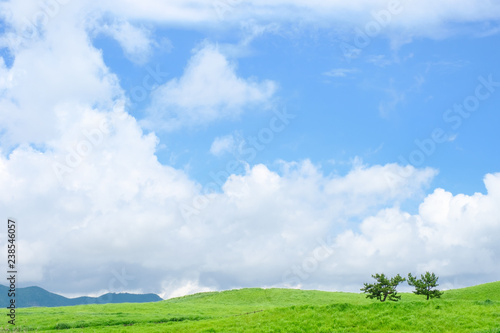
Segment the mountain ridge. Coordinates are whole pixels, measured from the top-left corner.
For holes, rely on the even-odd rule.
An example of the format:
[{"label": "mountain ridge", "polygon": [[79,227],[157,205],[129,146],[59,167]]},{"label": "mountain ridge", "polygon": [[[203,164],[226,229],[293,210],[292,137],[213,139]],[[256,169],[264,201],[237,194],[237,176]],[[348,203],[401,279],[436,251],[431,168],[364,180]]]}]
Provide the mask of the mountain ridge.
[{"label": "mountain ridge", "polygon": [[[29,286],[31,287],[16,288],[16,295],[15,299],[16,303],[16,307],[20,308],[25,307],[51,307],[68,306],[92,304],[126,303],[143,303],[160,301],[164,300],[159,296],[153,293],[143,294],[119,293],[107,293],[97,297],[84,296],[73,298],[68,298],[48,291],[38,286]],[[10,303],[10,298],[8,296],[9,287],[0,284],[0,307],[7,307]]]}]

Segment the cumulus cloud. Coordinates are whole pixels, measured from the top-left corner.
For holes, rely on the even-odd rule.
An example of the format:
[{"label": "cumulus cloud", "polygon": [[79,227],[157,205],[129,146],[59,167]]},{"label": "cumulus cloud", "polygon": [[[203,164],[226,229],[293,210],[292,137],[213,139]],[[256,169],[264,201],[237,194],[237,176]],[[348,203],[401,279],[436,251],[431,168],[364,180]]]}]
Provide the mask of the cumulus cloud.
[{"label": "cumulus cloud", "polygon": [[[270,2],[261,0],[243,1],[231,1],[217,0],[212,2],[196,1],[169,1],[168,3],[151,0],[146,2],[108,0],[99,5],[125,16],[129,17],[182,24],[189,23],[202,26],[220,24],[234,25],[247,20],[256,20],[263,23],[268,22],[278,22],[283,23],[294,22],[298,19],[311,24],[336,25],[363,30],[366,24],[377,19],[387,23],[382,25],[384,32],[393,35],[395,39],[422,36],[437,38],[441,38],[455,33],[455,23],[479,24],[470,29],[470,33],[476,35],[480,33],[495,33],[498,29],[492,29],[490,25],[480,25],[481,22],[494,22],[500,18],[500,4],[486,0],[482,1],[466,0],[454,1],[452,11],[448,1],[414,0],[388,2],[383,0],[331,1],[284,0]],[[374,17],[374,13],[386,12],[392,8],[401,8],[387,18]]]},{"label": "cumulus cloud", "polygon": [[477,193],[471,196],[460,194],[454,195],[442,189],[437,189],[431,194],[427,196],[420,206],[418,214],[412,215],[396,208],[384,209],[374,216],[368,217],[361,223],[359,233],[349,230],[336,237],[334,244],[336,252],[331,261],[332,274],[340,276],[347,273],[362,275],[364,267],[370,266],[373,261],[379,263],[376,270],[394,273],[415,271],[424,272],[428,270],[437,272],[449,287],[487,282],[498,275],[498,270],[494,268],[500,249],[494,235],[500,231],[499,208],[492,203],[498,201],[500,185],[500,174],[490,174],[485,177],[486,194]]},{"label": "cumulus cloud", "polygon": [[[435,174],[432,169],[418,169],[391,164],[383,166],[357,166],[343,177],[327,175],[309,161],[285,163],[276,172],[261,164],[248,168],[244,175],[231,175],[220,192],[203,197],[198,186],[182,172],[160,164],[154,157],[155,137],[143,134],[134,119],[117,112],[104,115],[110,129],[77,166],[63,176],[63,184],[54,173],[53,164],[65,162],[54,153],[42,153],[29,147],[19,148],[0,161],[0,185],[3,190],[0,199],[1,210],[14,212],[19,221],[26,255],[21,264],[27,281],[65,292],[95,292],[95,286],[156,292],[168,297],[188,292],[251,286],[298,286],[312,288],[352,290],[375,271],[395,272],[434,270],[446,281],[475,271],[483,277],[498,273],[493,263],[499,252],[495,237],[500,227],[497,203],[500,190],[500,174],[485,176],[488,194],[453,195],[439,188],[425,198],[417,214],[412,215],[398,208],[405,198],[421,198],[421,189],[427,187]],[[129,278],[126,286],[111,282],[122,269]],[[399,182],[388,181],[387,174],[406,175],[398,177]],[[186,216],[180,210],[187,205],[195,211]],[[93,123],[82,121],[80,125],[84,130]],[[102,117],[100,113],[88,109],[87,114]],[[40,237],[50,237],[51,242],[39,242]],[[318,259],[317,250],[329,254]]]},{"label": "cumulus cloud", "polygon": [[[3,211],[9,211],[18,218],[21,231],[25,256],[20,269],[25,271],[25,278],[33,283],[47,283],[51,271],[67,277],[73,271],[83,269],[93,261],[98,268],[93,272],[102,272],[103,267],[113,267],[114,262],[136,264],[140,262],[146,267],[163,262],[163,254],[156,257],[154,248],[182,223],[177,208],[178,203],[193,196],[196,187],[183,172],[160,164],[154,154],[157,141],[153,135],[143,135],[135,120],[122,112],[105,113],[86,109],[81,111],[82,116],[75,126],[68,128],[68,135],[61,145],[44,152],[25,146],[17,148],[0,162],[0,185],[2,189],[1,206]],[[109,268],[94,283],[104,279],[112,272]],[[143,254],[133,254],[125,248],[134,248]],[[162,236],[148,242],[151,233]],[[88,278],[83,273],[77,285]],[[51,238],[51,242],[39,241],[42,234],[42,239]],[[25,205],[31,205],[29,210],[24,209]],[[146,244],[149,249],[139,249]],[[33,252],[40,256],[29,256]],[[93,118],[98,121],[87,121]]]},{"label": "cumulus cloud", "polygon": [[217,46],[208,44],[203,47],[195,53],[189,62],[182,77],[172,80],[157,88],[152,95],[152,102],[149,111],[149,118],[143,122],[146,127],[161,130],[172,130],[180,127],[206,124],[219,119],[236,117],[249,107],[266,107],[270,102],[276,90],[276,83],[266,80],[260,82],[254,78],[243,79],[237,76],[235,65],[228,60],[219,50]]},{"label": "cumulus cloud", "polygon": [[[102,107],[110,107],[110,98],[118,97],[122,94],[117,78],[105,65],[99,52],[90,45],[87,34],[73,23],[70,15],[55,15],[41,38],[25,39],[22,47],[12,49],[15,59],[12,68],[0,68],[2,79],[0,83],[0,91],[4,90],[0,102],[0,126],[1,148],[7,150],[22,143],[45,145],[61,135],[61,131],[73,120],[73,116],[78,116],[78,109],[73,105],[98,105]],[[7,34],[5,38],[13,41],[20,36]]]},{"label": "cumulus cloud", "polygon": [[[353,31],[357,28],[363,32],[369,22],[380,22],[381,33],[390,35],[395,44],[405,43],[413,37],[420,36],[435,38],[442,38],[458,33],[464,33],[463,29],[456,29],[456,24],[465,23],[470,25],[470,34],[475,36],[496,34],[500,30],[491,22],[496,22],[500,17],[500,4],[487,0],[478,1],[472,0],[453,1],[453,11],[448,1],[414,0],[401,1],[367,0],[359,0],[346,2],[330,1],[283,0],[270,2],[261,0],[241,1],[232,1],[218,0],[206,2],[201,0],[187,1],[180,0],[164,2],[156,0],[147,0],[139,2],[134,0],[105,0],[93,3],[87,3],[81,0],[63,1],[51,1],[52,7],[46,2],[34,2],[27,0],[1,2],[1,13],[11,21],[18,31],[24,30],[29,34],[31,30],[32,22],[44,24],[51,21],[60,12],[74,9],[83,10],[89,13],[100,12],[111,13],[126,20],[145,21],[178,26],[189,25],[198,29],[215,26],[232,28],[242,22],[255,22],[259,24],[286,24],[300,21],[304,23],[326,26],[339,26],[341,31]],[[129,45],[127,49],[134,52],[135,48],[128,41],[133,40],[123,34],[132,26],[122,25],[113,30],[120,36],[123,46]],[[132,29],[132,35],[138,37],[144,47],[141,29]],[[391,14],[390,10],[395,8],[399,10],[393,10],[395,14]]]},{"label": "cumulus cloud", "polygon": [[[0,210],[16,218],[19,226],[20,270],[25,284],[35,284],[63,293],[94,293],[98,290],[157,292],[166,297],[197,291],[253,286],[300,286],[310,288],[354,290],[373,273],[383,270],[389,273],[432,270],[442,277],[445,286],[458,286],[491,280],[500,273],[497,263],[500,252],[497,236],[500,230],[500,174],[485,175],[486,194],[454,195],[440,188],[425,196],[437,170],[397,165],[356,165],[344,176],[326,174],[309,160],[283,162],[277,171],[261,164],[248,166],[243,174],[230,176],[218,192],[205,195],[197,182],[187,176],[185,172],[159,162],[155,156],[159,138],[153,133],[145,134],[137,120],[125,112],[122,91],[117,79],[104,64],[101,53],[93,48],[81,23],[80,2],[75,0],[63,8],[69,13],[53,16],[43,24],[42,35],[28,41],[15,34],[6,33],[1,41],[13,49],[15,61],[12,67],[0,66],[0,131],[1,135],[0,174]],[[160,128],[170,129],[237,116],[251,106],[265,107],[275,94],[276,82],[238,77],[235,66],[215,45],[205,45],[193,55],[182,77],[169,81],[154,92],[151,119],[162,121]],[[210,3],[177,1],[161,2],[104,1],[94,5],[119,13],[121,17],[179,21],[187,17],[196,23],[217,20]],[[296,12],[330,15],[337,9],[354,12],[387,5],[381,2],[296,2],[251,2],[249,14],[264,13],[264,18],[285,17],[288,10],[267,11],[282,4]],[[492,3],[461,0],[454,11],[444,11],[444,2],[420,3],[421,8],[433,8],[430,25],[454,18],[468,22],[497,18],[498,6]],[[13,29],[21,29],[25,15],[34,15],[41,8],[26,6],[30,1],[1,2]],[[397,19],[400,25],[415,28],[429,10],[411,10],[417,2],[407,2],[408,9]],[[131,56],[144,53],[146,43],[136,50],[123,35],[128,28],[124,22],[113,30]],[[213,153],[223,153],[231,144],[230,139],[220,138],[213,143]],[[402,208],[409,201],[421,203],[417,212],[412,214]],[[311,11],[297,11],[296,7],[315,9]],[[5,231],[0,229],[0,239],[6,239]]]}]

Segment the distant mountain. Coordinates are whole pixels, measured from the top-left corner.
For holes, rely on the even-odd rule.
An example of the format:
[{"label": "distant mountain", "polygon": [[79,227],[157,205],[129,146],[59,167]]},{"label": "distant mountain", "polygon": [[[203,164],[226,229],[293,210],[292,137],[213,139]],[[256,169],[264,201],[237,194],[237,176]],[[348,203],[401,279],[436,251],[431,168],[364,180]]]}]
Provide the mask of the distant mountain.
[{"label": "distant mountain", "polygon": [[[109,293],[96,297],[87,297],[69,298],[49,292],[39,287],[33,286],[34,287],[18,288],[16,290],[16,307],[54,307],[93,304],[122,303],[138,303],[155,302],[164,300],[155,294],[141,294],[119,293]],[[4,308],[9,305],[10,299],[8,296],[8,287],[0,284],[0,307]]]}]

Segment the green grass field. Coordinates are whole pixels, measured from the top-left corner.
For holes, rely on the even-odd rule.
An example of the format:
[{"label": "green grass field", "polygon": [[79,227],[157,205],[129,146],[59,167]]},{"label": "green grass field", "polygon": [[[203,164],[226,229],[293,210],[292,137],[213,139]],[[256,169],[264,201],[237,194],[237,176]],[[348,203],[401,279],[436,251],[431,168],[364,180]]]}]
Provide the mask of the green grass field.
[{"label": "green grass field", "polygon": [[[107,332],[373,332],[477,332],[500,333],[500,281],[468,288],[446,291],[441,299],[426,301],[424,297],[403,293],[400,302],[382,302],[366,299],[364,294],[280,289],[247,289],[196,294],[155,303],[92,305],[52,308],[27,308],[17,309],[15,331]],[[2,327],[5,332],[13,326],[7,324],[8,317],[4,315]]]}]

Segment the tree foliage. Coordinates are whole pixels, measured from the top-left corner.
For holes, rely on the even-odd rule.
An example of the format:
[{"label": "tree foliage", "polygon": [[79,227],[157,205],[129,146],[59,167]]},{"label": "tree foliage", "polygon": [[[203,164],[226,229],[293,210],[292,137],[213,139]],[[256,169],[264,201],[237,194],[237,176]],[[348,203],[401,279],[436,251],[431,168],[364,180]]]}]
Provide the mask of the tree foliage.
[{"label": "tree foliage", "polygon": [[397,295],[397,286],[406,279],[402,277],[399,274],[394,277],[390,278],[390,279],[383,274],[377,274],[371,276],[378,282],[372,284],[364,283],[364,287],[360,290],[368,294],[366,297],[371,299],[375,298],[383,302],[387,299],[393,301],[397,301],[402,297],[399,295]]},{"label": "tree foliage", "polygon": [[418,295],[426,295],[428,301],[431,298],[438,298],[444,293],[434,288],[440,285],[437,284],[438,277],[434,273],[426,272],[425,275],[421,275],[419,280],[410,273],[408,275],[408,284],[415,287],[415,291],[412,292]]}]

